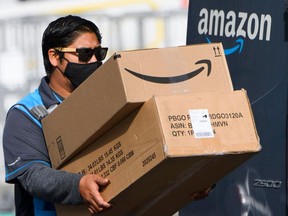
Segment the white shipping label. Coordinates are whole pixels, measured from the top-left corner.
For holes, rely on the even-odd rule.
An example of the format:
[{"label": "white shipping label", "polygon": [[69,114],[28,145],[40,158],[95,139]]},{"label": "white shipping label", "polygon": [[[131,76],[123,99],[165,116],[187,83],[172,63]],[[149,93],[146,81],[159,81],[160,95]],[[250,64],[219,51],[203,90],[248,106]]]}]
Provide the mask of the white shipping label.
[{"label": "white shipping label", "polygon": [[210,119],[209,114],[207,109],[199,109],[195,110],[189,110],[190,119],[191,121],[194,132],[195,139],[196,138],[213,138],[214,136],[213,130],[212,128]]}]

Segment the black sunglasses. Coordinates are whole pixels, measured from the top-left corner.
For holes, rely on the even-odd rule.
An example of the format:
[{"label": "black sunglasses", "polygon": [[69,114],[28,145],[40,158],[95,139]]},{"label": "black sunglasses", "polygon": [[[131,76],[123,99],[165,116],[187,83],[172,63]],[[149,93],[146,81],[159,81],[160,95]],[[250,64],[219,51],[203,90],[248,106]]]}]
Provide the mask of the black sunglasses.
[{"label": "black sunglasses", "polygon": [[83,62],[87,62],[91,59],[94,54],[97,60],[98,61],[103,61],[105,58],[107,54],[108,48],[106,47],[97,47],[93,49],[89,48],[66,48],[58,47],[53,49],[63,53],[77,53],[79,61]]}]

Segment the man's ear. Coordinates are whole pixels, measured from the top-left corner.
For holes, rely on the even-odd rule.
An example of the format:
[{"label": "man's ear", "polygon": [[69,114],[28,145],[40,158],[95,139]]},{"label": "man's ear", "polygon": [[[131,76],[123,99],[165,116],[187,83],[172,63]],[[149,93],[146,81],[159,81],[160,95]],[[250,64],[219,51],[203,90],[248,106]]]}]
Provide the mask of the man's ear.
[{"label": "man's ear", "polygon": [[55,50],[53,49],[49,49],[48,51],[48,55],[50,63],[55,67],[58,65],[59,56]]}]

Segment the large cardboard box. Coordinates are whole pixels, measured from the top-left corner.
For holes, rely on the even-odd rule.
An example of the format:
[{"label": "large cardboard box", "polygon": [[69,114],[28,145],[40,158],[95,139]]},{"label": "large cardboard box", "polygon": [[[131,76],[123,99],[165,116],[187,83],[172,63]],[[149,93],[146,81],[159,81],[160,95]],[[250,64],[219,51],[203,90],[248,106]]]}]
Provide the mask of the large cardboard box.
[{"label": "large cardboard box", "polygon": [[[245,161],[261,149],[249,102],[245,90],[231,92],[219,93],[180,94],[153,97],[140,108],[135,111],[92,144],[79,153],[61,169],[65,171],[84,174],[89,173],[97,174],[110,179],[111,183],[102,193],[103,198],[116,206],[102,215],[171,215],[190,201],[189,195],[194,192],[202,190],[214,184],[220,179]],[[57,209],[57,216],[89,215],[86,205],[74,206],[59,205]]]},{"label": "large cardboard box", "polygon": [[223,92],[232,91],[233,89],[223,49],[221,43],[216,43],[166,48],[125,51],[116,53],[80,86],[60,105],[42,121],[46,141],[53,167],[58,168],[79,151],[103,134],[137,107],[142,104],[154,95],[169,94],[184,92]]}]

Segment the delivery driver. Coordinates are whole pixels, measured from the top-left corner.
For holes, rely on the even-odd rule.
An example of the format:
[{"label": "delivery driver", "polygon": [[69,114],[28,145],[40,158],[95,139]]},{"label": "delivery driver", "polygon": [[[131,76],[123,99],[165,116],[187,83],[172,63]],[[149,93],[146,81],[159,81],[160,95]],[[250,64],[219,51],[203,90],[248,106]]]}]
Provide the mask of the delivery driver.
[{"label": "delivery driver", "polygon": [[58,19],[49,24],[43,35],[42,42],[42,49],[45,68],[47,76],[42,79],[38,89],[21,100],[14,106],[10,110],[7,115],[3,136],[3,141],[6,171],[6,182],[15,184],[15,195],[16,215],[26,216],[41,215],[56,215],[53,203],[71,204],[88,203],[89,212],[99,212],[110,207],[108,203],[103,200],[99,192],[99,187],[107,186],[109,182],[108,180],[96,175],[84,175],[74,174],[52,169],[50,162],[43,135],[40,119],[33,112],[33,107],[37,111],[37,107],[43,105],[48,111],[60,103],[65,98],[69,96],[75,88],[100,66],[107,53],[107,48],[101,47],[101,35],[96,25],[90,21],[81,18],[76,16],[67,16]]},{"label": "delivery driver", "polygon": [[[101,65],[107,54],[107,48],[101,46],[101,35],[96,25],[92,22],[76,16],[69,15],[58,19],[49,24],[43,35],[42,42],[42,52],[47,76],[43,77],[39,86],[35,91],[29,94],[13,106],[12,106],[7,115],[3,136],[3,143],[6,172],[6,182],[15,184],[15,201],[16,215],[27,216],[40,215],[47,216],[56,215],[54,207],[54,203],[63,204],[76,204],[87,203],[88,209],[91,213],[96,213],[110,208],[110,204],[103,200],[99,192],[99,188],[108,186],[109,180],[97,175],[90,174],[84,175],[68,173],[63,171],[52,169],[42,130],[41,119],[44,117],[66,98],[90,75]],[[195,199],[204,198],[209,192],[205,192],[196,193],[190,198]]]}]

